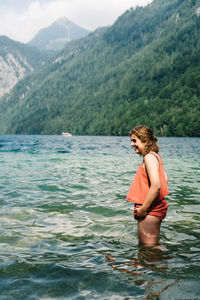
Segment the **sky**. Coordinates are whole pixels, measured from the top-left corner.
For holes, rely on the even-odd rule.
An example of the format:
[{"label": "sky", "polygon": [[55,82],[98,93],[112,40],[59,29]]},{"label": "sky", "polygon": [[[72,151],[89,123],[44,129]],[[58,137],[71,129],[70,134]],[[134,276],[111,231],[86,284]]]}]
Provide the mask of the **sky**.
[{"label": "sky", "polygon": [[59,18],[64,17],[68,18],[69,20],[78,25],[92,31],[99,27],[112,25],[116,19],[128,9],[132,7],[141,6],[145,5],[151,2],[153,0],[0,0],[0,35],[5,35],[11,39],[25,43],[29,42],[39,31],[41,29],[47,27]]}]

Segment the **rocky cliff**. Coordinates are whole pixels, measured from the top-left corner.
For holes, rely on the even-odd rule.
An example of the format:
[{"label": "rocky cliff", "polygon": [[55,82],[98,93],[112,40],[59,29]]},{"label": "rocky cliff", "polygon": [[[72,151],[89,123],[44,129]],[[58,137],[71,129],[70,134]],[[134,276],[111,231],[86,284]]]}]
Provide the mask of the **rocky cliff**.
[{"label": "rocky cliff", "polygon": [[0,97],[2,97],[5,93],[9,93],[12,88],[22,79],[28,74],[34,72],[32,71],[37,70],[42,66],[43,66],[47,59],[45,55],[39,52],[38,50],[26,45],[19,42],[14,41],[10,39],[5,36],[0,36]]}]

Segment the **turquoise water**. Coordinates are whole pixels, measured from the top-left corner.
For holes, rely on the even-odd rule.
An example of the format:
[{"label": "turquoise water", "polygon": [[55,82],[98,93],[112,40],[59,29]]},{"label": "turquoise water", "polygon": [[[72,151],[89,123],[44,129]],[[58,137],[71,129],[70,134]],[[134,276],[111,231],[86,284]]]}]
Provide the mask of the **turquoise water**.
[{"label": "turquoise water", "polygon": [[132,215],[133,204],[125,202],[126,194],[141,159],[131,148],[129,137],[92,137],[76,136],[72,137],[52,136],[16,136],[0,136],[0,296],[0,300],[27,299],[164,299],[200,299],[200,209],[200,138],[160,138],[161,153],[169,180],[169,186],[171,193],[168,198],[169,208],[168,214],[162,225],[160,239],[161,244],[165,246],[165,250],[142,249],[137,244],[137,225]]}]

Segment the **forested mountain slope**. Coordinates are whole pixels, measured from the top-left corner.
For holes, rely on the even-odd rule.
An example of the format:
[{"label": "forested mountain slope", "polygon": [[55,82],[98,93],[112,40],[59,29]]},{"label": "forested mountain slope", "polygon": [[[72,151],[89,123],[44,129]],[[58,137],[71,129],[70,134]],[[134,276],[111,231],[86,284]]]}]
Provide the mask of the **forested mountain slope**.
[{"label": "forested mountain slope", "polygon": [[57,57],[40,72],[20,82],[8,97],[2,98],[0,106],[0,133],[57,134],[65,130],[77,134],[106,135],[127,135],[130,128],[141,123],[151,126],[158,135],[200,136],[199,114],[200,110],[200,2],[193,0],[154,0],[150,5],[126,11],[112,26],[99,29],[80,40],[69,43]]},{"label": "forested mountain slope", "polygon": [[7,93],[16,85],[18,81],[24,78],[27,74],[31,73],[35,70],[39,69],[47,61],[47,57],[38,50],[28,46],[22,43],[12,40],[5,36],[0,36],[0,97]]}]

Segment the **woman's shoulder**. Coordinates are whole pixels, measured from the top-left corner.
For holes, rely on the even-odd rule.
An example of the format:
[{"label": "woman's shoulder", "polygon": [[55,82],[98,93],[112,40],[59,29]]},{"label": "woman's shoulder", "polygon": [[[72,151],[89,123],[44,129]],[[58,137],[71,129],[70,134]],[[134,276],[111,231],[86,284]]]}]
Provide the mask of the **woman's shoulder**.
[{"label": "woman's shoulder", "polygon": [[144,160],[145,162],[153,160],[155,161],[156,160],[160,163],[158,164],[162,163],[162,159],[160,155],[161,154],[159,154],[156,152],[150,151],[152,152],[147,153],[144,157]]}]

